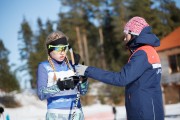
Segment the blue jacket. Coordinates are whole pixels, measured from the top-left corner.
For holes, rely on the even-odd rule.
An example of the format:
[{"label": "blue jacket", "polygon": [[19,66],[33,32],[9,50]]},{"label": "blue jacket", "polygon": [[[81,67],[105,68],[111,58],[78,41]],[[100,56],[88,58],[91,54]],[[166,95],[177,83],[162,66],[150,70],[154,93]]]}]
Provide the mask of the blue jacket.
[{"label": "blue jacket", "polygon": [[129,59],[128,63],[120,70],[122,71],[116,72],[106,71],[98,68],[92,67],[88,67],[85,72],[85,75],[92,78],[103,82],[109,84],[117,86],[125,86],[125,102],[127,115],[127,119],[130,120],[164,120],[164,114],[163,107],[162,94],[160,81],[161,79],[161,65],[159,57],[157,53],[153,47],[159,46],[160,42],[158,38],[151,32],[151,27],[147,27],[142,30],[142,31],[139,36],[137,36],[129,46],[134,52],[133,53]]}]

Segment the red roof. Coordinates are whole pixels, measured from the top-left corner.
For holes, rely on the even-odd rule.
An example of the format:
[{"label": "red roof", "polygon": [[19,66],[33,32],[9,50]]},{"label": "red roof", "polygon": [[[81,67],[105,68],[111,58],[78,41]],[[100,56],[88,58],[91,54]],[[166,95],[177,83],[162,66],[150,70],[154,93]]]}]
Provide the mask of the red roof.
[{"label": "red roof", "polygon": [[161,51],[174,48],[176,47],[180,47],[180,27],[177,28],[172,32],[168,35],[162,39],[161,38],[160,45],[160,46],[156,48],[157,51]]}]

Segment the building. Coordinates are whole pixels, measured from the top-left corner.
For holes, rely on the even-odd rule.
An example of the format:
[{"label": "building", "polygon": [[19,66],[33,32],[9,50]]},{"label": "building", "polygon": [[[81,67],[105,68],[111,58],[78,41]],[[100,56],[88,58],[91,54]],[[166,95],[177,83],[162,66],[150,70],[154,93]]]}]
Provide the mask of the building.
[{"label": "building", "polygon": [[165,103],[167,104],[180,102],[180,27],[179,27],[176,29],[164,38],[161,40],[161,44],[159,48],[158,46],[156,49],[160,57],[162,66],[162,84],[164,92]]}]

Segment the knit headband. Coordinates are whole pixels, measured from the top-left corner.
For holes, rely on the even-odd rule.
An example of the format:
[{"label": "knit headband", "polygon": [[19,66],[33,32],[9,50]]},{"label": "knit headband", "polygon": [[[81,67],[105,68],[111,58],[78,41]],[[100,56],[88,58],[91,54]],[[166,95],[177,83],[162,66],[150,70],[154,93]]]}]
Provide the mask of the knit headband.
[{"label": "knit headband", "polygon": [[49,53],[52,51],[54,50],[50,48],[49,49],[49,45],[55,45],[53,46],[60,45],[68,45],[68,43],[66,37],[62,37],[62,38],[57,39],[47,44],[47,46],[46,46],[48,50],[48,54]]}]

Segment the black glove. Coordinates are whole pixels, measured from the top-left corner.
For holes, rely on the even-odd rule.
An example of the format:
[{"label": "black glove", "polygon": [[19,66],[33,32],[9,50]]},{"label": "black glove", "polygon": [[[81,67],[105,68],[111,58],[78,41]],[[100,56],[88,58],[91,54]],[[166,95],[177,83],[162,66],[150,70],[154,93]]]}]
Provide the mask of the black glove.
[{"label": "black glove", "polygon": [[59,79],[58,78],[57,85],[58,87],[61,91],[64,90],[64,85],[63,81],[62,81]]},{"label": "black glove", "polygon": [[58,87],[62,92],[65,88],[65,90],[74,89],[75,87],[75,86],[74,82],[72,78],[64,78],[64,80],[62,81],[59,79],[58,78],[57,85]]},{"label": "black glove", "polygon": [[79,54],[77,54],[74,52],[73,51],[74,57],[75,65],[78,65],[79,61],[80,63],[80,58],[81,58]]},{"label": "black glove", "polygon": [[4,111],[4,108],[2,107],[0,107],[0,113],[1,115]]},{"label": "black glove", "polygon": [[79,83],[80,79],[78,76],[71,76],[73,79],[75,87],[78,83]]},{"label": "black glove", "polygon": [[74,89],[75,85],[74,87],[74,82],[72,78],[70,77],[66,78],[65,77],[63,81],[64,83],[64,88],[65,90]]},{"label": "black glove", "polygon": [[63,81],[64,83],[64,88],[65,90],[74,89],[75,87],[73,79],[70,79],[66,78],[68,79]]},{"label": "black glove", "polygon": [[85,76],[81,76],[80,78],[82,82],[82,83],[86,82],[88,78]]},{"label": "black glove", "polygon": [[77,85],[77,84],[81,79],[82,83],[86,82],[88,78],[85,76],[79,76],[81,77],[77,76],[72,76],[73,80],[75,85]]},{"label": "black glove", "polygon": [[[80,56],[80,55],[74,52],[73,51],[75,65],[78,65],[79,62],[81,57]],[[70,50],[72,48],[70,44],[69,47]]]}]

